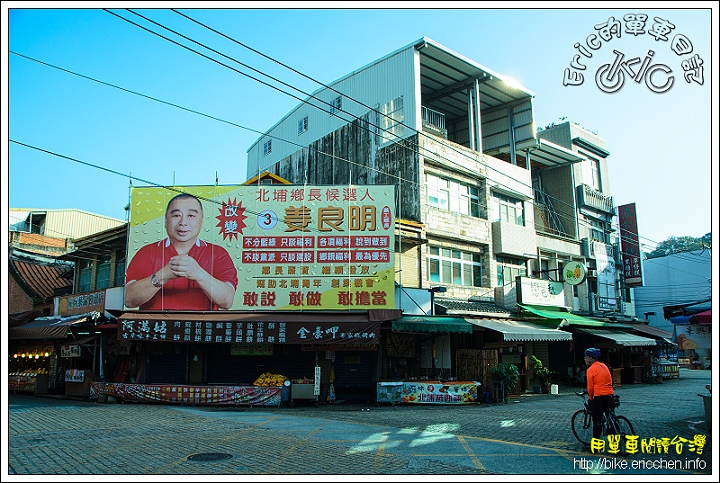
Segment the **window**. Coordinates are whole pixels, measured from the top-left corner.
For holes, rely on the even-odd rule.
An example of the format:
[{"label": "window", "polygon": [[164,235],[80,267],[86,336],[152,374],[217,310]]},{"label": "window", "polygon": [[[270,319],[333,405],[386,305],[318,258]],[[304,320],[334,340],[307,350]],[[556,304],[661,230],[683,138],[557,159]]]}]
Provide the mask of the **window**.
[{"label": "window", "polygon": [[78,286],[78,292],[88,292],[92,289],[91,285],[92,277],[93,262],[90,260],[82,260],[81,263],[80,274]]},{"label": "window", "polygon": [[479,202],[479,191],[477,187],[470,186],[459,183],[428,174],[426,177],[427,185],[427,197],[429,205],[438,208],[451,211],[455,213],[476,217],[480,217]]},{"label": "window", "polygon": [[343,97],[339,96],[338,97],[332,100],[331,102],[331,106],[330,111],[331,115],[334,115],[337,111],[341,111],[342,109],[342,98]]},{"label": "window", "polygon": [[588,185],[599,191],[603,191],[601,186],[599,160],[583,152],[582,154],[586,155],[587,159],[583,161],[582,168],[583,183]]},{"label": "window", "polygon": [[586,217],[590,226],[589,225],[590,234],[590,238],[595,241],[603,243],[607,243],[607,239],[606,234],[604,230],[605,222],[595,219],[588,217]]},{"label": "window", "polygon": [[115,278],[114,287],[120,287],[124,286],[125,282],[125,265],[126,261],[124,252],[118,251],[116,254],[116,261]]},{"label": "window", "polygon": [[429,280],[434,283],[453,284],[467,286],[474,286],[478,287],[482,286],[482,262],[480,253],[473,253],[452,249],[447,249],[433,246],[429,246],[427,255]]},{"label": "window", "polygon": [[521,200],[507,196],[502,194],[496,193],[494,197],[496,201],[497,209],[497,216],[495,220],[516,225],[525,226],[523,202]]},{"label": "window", "polygon": [[503,285],[514,283],[517,276],[526,276],[527,272],[526,261],[521,259],[517,259],[505,257],[497,257],[497,286],[505,286]]},{"label": "window", "polygon": [[298,121],[298,135],[299,135],[307,131],[308,127],[308,118],[307,116]]},{"label": "window", "polygon": [[272,140],[267,140],[263,145],[263,155],[266,156],[272,153]]},{"label": "window", "polygon": [[110,275],[111,259],[110,255],[100,255],[98,262],[97,276],[95,290],[99,290],[101,289],[108,288],[110,284]]},{"label": "window", "polygon": [[382,143],[396,141],[404,135],[404,124],[403,97],[401,96],[380,106],[380,122]]}]

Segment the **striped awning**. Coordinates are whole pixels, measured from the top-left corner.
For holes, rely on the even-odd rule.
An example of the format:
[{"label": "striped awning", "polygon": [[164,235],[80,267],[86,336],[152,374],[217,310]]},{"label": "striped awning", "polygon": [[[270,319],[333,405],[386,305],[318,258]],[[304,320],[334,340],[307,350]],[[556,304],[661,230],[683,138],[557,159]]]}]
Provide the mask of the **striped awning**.
[{"label": "striped awning", "polygon": [[542,341],[572,341],[572,334],[562,330],[538,326],[530,323],[512,320],[490,319],[477,319],[465,318],[466,321],[476,326],[502,333],[504,341],[517,342]]},{"label": "striped awning", "polygon": [[649,347],[657,345],[656,340],[631,334],[626,332],[610,330],[585,328],[577,328],[578,331],[610,340],[618,345],[626,347],[635,347],[644,346]]}]

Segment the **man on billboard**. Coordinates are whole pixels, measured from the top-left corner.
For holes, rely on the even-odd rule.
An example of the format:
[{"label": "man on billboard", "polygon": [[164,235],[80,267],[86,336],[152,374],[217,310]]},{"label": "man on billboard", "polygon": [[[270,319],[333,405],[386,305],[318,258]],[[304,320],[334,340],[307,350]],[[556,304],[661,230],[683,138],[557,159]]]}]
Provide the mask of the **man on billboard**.
[{"label": "man on billboard", "polygon": [[230,255],[223,247],[208,243],[198,238],[203,224],[203,208],[199,198],[183,192],[171,199],[165,212],[165,227],[168,237],[158,242],[142,246],[131,260],[126,272],[125,305],[129,308],[138,307],[143,310],[207,310],[230,309],[233,303],[238,282],[237,270]]}]

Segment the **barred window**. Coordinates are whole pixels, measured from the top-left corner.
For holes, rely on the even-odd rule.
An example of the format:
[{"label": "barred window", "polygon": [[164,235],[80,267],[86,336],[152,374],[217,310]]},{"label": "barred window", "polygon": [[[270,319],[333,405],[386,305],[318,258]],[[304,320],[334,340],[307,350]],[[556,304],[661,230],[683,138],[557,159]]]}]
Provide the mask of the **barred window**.
[{"label": "barred window", "polygon": [[267,140],[263,145],[263,155],[266,156],[272,153],[272,140]]},{"label": "barred window", "polygon": [[298,135],[302,134],[308,130],[308,118],[307,116],[298,121]]}]

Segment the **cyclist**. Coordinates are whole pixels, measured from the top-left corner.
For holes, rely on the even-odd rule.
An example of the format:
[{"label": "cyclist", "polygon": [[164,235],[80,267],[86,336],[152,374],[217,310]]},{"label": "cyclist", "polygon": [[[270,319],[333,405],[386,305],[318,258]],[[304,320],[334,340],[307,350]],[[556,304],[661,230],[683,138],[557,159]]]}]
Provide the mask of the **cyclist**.
[{"label": "cyclist", "polygon": [[588,398],[591,410],[593,423],[593,438],[598,439],[602,436],[602,418],[605,412],[610,408],[614,393],[611,374],[607,365],[599,361],[600,355],[600,350],[595,348],[587,348],[584,353],[584,357],[587,368],[586,375]]}]

